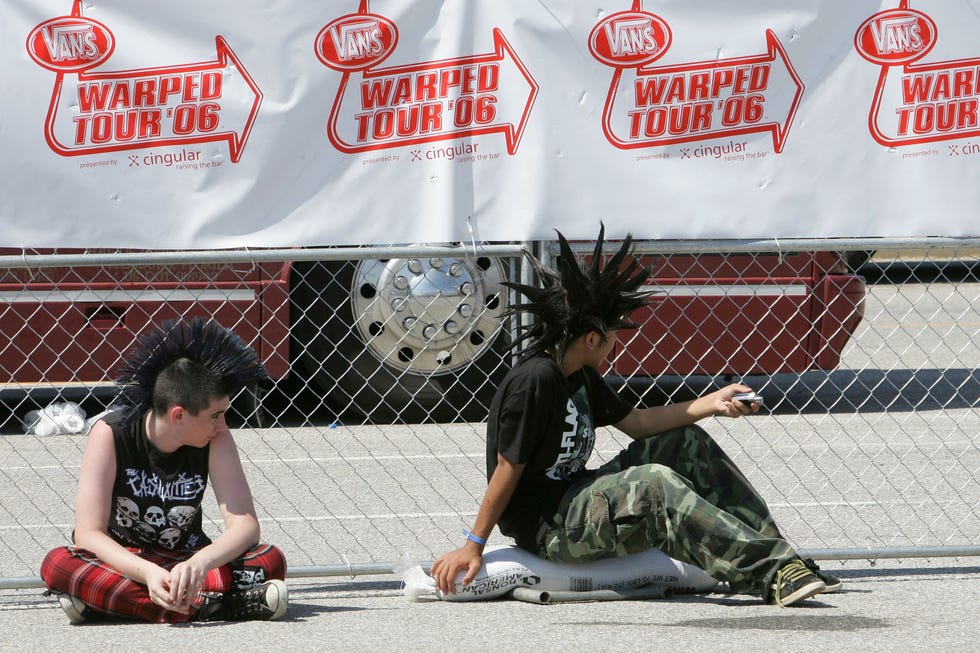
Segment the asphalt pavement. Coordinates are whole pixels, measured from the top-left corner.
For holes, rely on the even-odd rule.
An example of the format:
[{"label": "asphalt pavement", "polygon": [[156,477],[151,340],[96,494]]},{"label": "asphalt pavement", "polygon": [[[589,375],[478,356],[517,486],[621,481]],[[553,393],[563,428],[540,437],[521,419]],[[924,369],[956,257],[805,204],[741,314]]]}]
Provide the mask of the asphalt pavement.
[{"label": "asphalt pavement", "polygon": [[69,624],[55,599],[42,596],[39,588],[0,591],[0,651],[212,651],[445,651],[455,653],[471,651],[773,651],[980,651],[980,625],[977,607],[980,602],[980,558],[833,562],[824,560],[822,567],[846,581],[842,592],[817,596],[798,607],[784,608],[765,604],[751,596],[719,593],[654,600],[537,604],[508,599],[454,604],[427,597],[414,602],[405,598],[399,578],[391,575],[290,580],[290,609],[282,621],[169,625],[118,623]]}]

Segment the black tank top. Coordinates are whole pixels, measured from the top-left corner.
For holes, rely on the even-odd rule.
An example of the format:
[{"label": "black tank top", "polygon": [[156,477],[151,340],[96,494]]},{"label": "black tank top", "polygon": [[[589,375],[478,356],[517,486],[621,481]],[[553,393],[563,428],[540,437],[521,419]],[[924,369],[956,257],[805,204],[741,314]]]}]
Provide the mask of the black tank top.
[{"label": "black tank top", "polygon": [[212,541],[203,533],[201,505],[208,481],[209,445],[202,448],[183,446],[171,453],[161,452],[150,444],[145,428],[145,413],[123,422],[121,411],[106,416],[104,420],[112,429],[115,445],[116,469],[108,531],[110,536],[124,546],[176,550],[199,549]]}]

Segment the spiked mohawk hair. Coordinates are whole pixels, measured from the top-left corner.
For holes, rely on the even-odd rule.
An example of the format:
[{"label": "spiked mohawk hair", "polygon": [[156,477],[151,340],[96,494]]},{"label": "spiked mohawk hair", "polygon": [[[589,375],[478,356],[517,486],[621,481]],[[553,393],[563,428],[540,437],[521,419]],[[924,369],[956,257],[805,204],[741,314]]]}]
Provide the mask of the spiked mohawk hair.
[{"label": "spiked mohawk hair", "polygon": [[[215,379],[216,388],[231,397],[244,387],[269,376],[254,351],[240,337],[216,323],[196,316],[189,321],[169,321],[139,337],[135,346],[124,358],[116,383],[121,386],[119,398],[128,417],[142,412],[154,405],[154,393],[158,378],[164,371],[175,368],[174,364],[183,361],[191,361]],[[205,397],[205,403],[214,397]]]},{"label": "spiked mohawk hair", "polygon": [[619,249],[603,266],[604,225],[601,224],[591,260],[586,269],[580,265],[565,237],[556,230],[560,251],[557,271],[546,268],[529,253],[528,258],[542,283],[541,288],[514,282],[501,282],[525,296],[528,301],[511,306],[505,315],[530,314],[534,319],[532,325],[519,327],[520,334],[513,346],[528,345],[524,352],[525,358],[553,349],[560,363],[570,342],[588,331],[595,331],[604,335],[611,330],[637,327],[626,319],[632,312],[646,304],[650,293],[637,290],[650,275],[651,267],[641,267],[632,254],[632,235],[627,235]]}]

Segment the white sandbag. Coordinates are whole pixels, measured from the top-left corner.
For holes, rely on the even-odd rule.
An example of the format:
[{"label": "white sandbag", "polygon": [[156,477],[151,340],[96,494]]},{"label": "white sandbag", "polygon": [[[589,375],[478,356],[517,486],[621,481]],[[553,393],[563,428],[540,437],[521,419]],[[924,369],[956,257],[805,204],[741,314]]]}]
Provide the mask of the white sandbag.
[{"label": "white sandbag", "polygon": [[547,561],[515,546],[487,547],[483,556],[483,566],[469,585],[463,587],[460,582],[465,572],[461,571],[456,577],[456,595],[444,595],[436,590],[434,580],[417,567],[407,569],[403,574],[406,597],[414,601],[425,595],[434,595],[444,601],[470,601],[497,598],[517,588],[530,588],[544,592],[590,592],[598,590],[625,590],[653,585],[663,587],[666,593],[690,593],[711,591],[718,582],[696,566],[678,561],[655,549],[625,557],[604,559],[588,563],[570,564]]}]

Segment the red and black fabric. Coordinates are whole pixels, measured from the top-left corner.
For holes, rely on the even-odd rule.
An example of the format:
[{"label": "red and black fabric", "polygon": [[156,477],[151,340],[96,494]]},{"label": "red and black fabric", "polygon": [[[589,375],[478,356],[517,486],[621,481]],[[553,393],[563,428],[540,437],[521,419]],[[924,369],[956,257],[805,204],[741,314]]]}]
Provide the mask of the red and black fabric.
[{"label": "red and black fabric", "polygon": [[[165,623],[179,623],[193,620],[195,613],[185,614],[168,610],[152,602],[146,586],[135,582],[101,561],[86,549],[70,546],[57,548],[48,553],[42,563],[40,573],[49,590],[66,593],[78,598],[89,608],[99,613],[143,621]],[[246,589],[269,580],[285,578],[286,562],[282,552],[275,546],[268,544],[258,544],[239,558],[208,573],[202,585],[201,592],[226,592]],[[174,551],[128,548],[133,552],[145,559],[167,569],[192,556],[196,551]],[[195,610],[201,607],[203,599],[199,597],[195,604]]]}]

